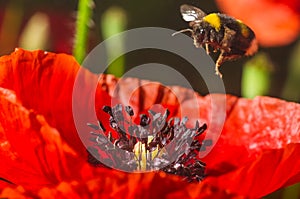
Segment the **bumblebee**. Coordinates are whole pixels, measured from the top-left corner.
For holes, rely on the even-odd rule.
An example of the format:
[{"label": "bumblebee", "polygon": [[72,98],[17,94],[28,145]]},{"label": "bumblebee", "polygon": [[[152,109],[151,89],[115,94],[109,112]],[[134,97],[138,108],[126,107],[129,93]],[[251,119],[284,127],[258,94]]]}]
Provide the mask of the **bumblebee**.
[{"label": "bumblebee", "polygon": [[224,14],[218,13],[213,13],[207,14],[198,8],[193,6],[184,4],[180,7],[180,11],[182,16],[185,21],[189,23],[190,28],[181,30],[173,34],[173,35],[184,32],[190,32],[192,37],[194,41],[194,45],[198,48],[201,47],[205,47],[207,54],[210,54],[210,47],[215,52],[220,51],[220,54],[216,62],[215,69],[215,73],[222,78],[222,74],[220,73],[219,68],[225,61],[238,59],[243,56],[248,56],[252,55],[257,51],[258,47],[257,41],[254,33],[250,28],[241,21],[230,16]]}]

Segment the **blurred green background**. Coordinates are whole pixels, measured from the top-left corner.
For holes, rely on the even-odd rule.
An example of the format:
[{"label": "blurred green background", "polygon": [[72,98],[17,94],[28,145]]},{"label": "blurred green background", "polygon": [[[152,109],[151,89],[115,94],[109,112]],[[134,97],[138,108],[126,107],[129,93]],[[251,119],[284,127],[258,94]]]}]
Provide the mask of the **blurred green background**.
[{"label": "blurred green background", "polygon": [[[0,55],[10,54],[16,47],[21,47],[27,49],[42,49],[59,53],[61,52],[71,54],[74,42],[77,10],[78,1],[73,1],[67,0],[63,1],[55,0],[40,1],[36,0],[17,0],[5,1],[1,0],[0,3]],[[147,1],[133,0],[129,1],[121,0],[111,0],[109,1],[94,1],[93,12],[90,20],[88,23],[88,37],[87,52],[116,31],[148,26],[161,27],[178,30],[188,27],[188,24],[182,20],[179,10],[180,5],[184,3],[192,4],[202,9],[207,12],[215,12],[219,11],[215,1],[209,1],[157,0]],[[268,82],[261,91],[257,92],[256,86],[265,83],[260,83],[259,76],[250,67],[249,74],[242,81],[244,64],[252,58],[247,57],[234,61],[224,63],[221,68],[223,75],[223,79],[227,93],[241,96],[252,97],[256,95],[268,95],[283,98],[294,101],[299,101],[300,97],[300,89],[298,89],[298,76],[290,77],[289,72],[291,65],[293,53],[296,53],[297,40],[292,43],[284,46],[264,48],[258,50],[264,54],[259,57],[264,60],[252,61],[248,66],[254,63],[266,63],[272,67],[271,73],[267,70],[268,76],[261,82]],[[158,50],[140,50],[128,54],[116,61],[115,65],[122,64],[125,71],[144,63],[155,62],[168,65],[173,67],[188,78],[195,90],[203,94],[207,94],[207,89],[200,75],[190,76],[193,72],[187,64],[175,55]],[[112,22],[114,17],[108,16],[110,11],[113,13],[121,13],[120,15],[116,14],[116,21]],[[299,57],[299,49],[297,53],[295,57]],[[119,77],[122,72],[116,72]],[[250,88],[254,89],[254,93],[248,89]],[[113,27],[112,23],[120,27]],[[113,73],[113,69],[107,72]],[[213,56],[214,60],[217,55]]]}]

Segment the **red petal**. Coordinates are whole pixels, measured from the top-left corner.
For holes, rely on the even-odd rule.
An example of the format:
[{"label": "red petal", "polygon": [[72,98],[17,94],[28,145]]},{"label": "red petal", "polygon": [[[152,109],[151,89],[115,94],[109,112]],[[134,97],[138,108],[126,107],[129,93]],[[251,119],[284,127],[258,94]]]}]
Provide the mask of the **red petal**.
[{"label": "red petal", "polygon": [[44,115],[48,123],[58,130],[63,138],[69,145],[85,154],[81,141],[76,133],[76,129],[74,125],[72,113],[72,92],[74,83],[79,66],[73,57],[65,54],[57,54],[40,51],[29,52],[18,48],[15,52],[8,56],[4,56],[0,58],[0,87],[8,88],[14,91],[24,107],[35,110],[39,114]]},{"label": "red petal", "polygon": [[290,143],[300,143],[300,109],[299,104],[286,102],[275,98],[262,97],[258,97],[253,100],[243,99],[239,99],[226,122],[224,130],[226,132],[226,136],[231,137],[231,142],[237,144],[245,144],[250,151],[261,151],[265,149],[283,148]]},{"label": "red petal", "polygon": [[71,170],[70,167],[75,170],[82,164],[83,160],[78,158],[76,154],[61,138],[57,130],[50,127],[42,116],[26,109],[17,102],[15,96],[11,91],[0,88],[0,108],[1,112],[0,117],[0,157],[1,161],[0,168],[0,176],[5,179],[29,189],[35,189],[42,186],[56,184],[63,179],[74,178],[79,176]]},{"label": "red petal", "polygon": [[[254,161],[245,162],[233,171],[217,177],[209,177],[203,182],[206,183],[212,184],[222,189],[229,190],[234,193],[248,196],[250,198],[260,198],[266,195],[271,193],[287,184],[298,182],[300,181],[299,175],[300,173],[300,163],[299,158],[300,144],[289,144],[283,148],[270,150],[265,150],[256,157]],[[294,178],[292,182],[286,183],[297,174],[298,178]]]},{"label": "red petal", "polygon": [[[299,152],[300,146],[300,105],[295,103],[288,103],[279,99],[264,97],[258,97],[253,100],[243,99],[239,99],[227,119],[221,136],[217,144],[212,151],[204,160],[208,165],[208,175],[212,175],[216,177],[207,177],[207,182],[213,182],[224,189],[228,189],[236,193],[253,197],[261,197],[278,189],[284,185],[299,182],[300,166]],[[244,186],[240,186],[242,182]]]},{"label": "red petal", "polygon": [[[48,197],[49,198],[94,198],[117,198],[121,196],[128,199],[133,198],[143,198],[147,199],[156,198],[177,198],[181,197],[186,198],[238,198],[245,198],[229,192],[230,191],[219,190],[217,187],[206,184],[192,184],[185,182],[183,182],[181,178],[174,176],[167,175],[161,172],[159,173],[130,174],[102,168],[98,168],[92,172],[92,178],[79,181],[61,182],[55,187],[45,187],[38,190],[34,193],[32,192],[28,192],[20,187],[14,188],[6,188],[0,193],[0,197],[8,197],[12,194],[19,197],[24,196],[38,196],[42,198]],[[86,169],[91,170],[88,166]]]}]

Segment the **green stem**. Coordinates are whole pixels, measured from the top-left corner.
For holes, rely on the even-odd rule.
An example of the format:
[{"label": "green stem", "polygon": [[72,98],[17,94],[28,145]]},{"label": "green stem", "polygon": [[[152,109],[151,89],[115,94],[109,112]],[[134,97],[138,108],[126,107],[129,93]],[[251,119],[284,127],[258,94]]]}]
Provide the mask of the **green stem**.
[{"label": "green stem", "polygon": [[78,7],[78,12],[77,16],[76,27],[75,40],[73,50],[73,55],[79,63],[82,63],[86,54],[87,48],[87,43],[89,28],[89,24],[91,20],[92,10],[94,5],[92,0],[79,0]]},{"label": "green stem", "polygon": [[[111,37],[116,34],[120,33],[126,30],[127,22],[127,15],[125,11],[121,8],[119,7],[110,7],[103,15],[101,21],[101,28],[103,37],[105,40]],[[107,70],[107,73],[112,74],[118,77],[120,77],[124,74],[125,70],[125,56],[123,55],[119,57],[116,60],[117,55],[123,54],[125,47],[125,43],[124,39],[120,38],[116,38],[109,40],[106,41],[106,47],[108,59],[108,62],[113,61],[109,66]]]},{"label": "green stem", "polygon": [[256,96],[267,95],[269,91],[270,87],[271,77],[271,72],[273,67],[270,61],[267,56],[263,53],[260,53],[256,55],[244,65],[243,71],[241,89],[242,87],[242,96],[248,98],[253,98]]}]

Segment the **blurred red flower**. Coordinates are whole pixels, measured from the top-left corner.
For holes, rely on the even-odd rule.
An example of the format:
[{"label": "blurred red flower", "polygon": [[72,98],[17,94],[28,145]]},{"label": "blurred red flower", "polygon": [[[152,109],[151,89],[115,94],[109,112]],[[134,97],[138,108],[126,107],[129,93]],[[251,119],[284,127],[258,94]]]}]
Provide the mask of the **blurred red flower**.
[{"label": "blurred red flower", "polygon": [[[280,188],[300,181],[300,105],[268,97],[258,97],[253,100],[244,99],[228,95],[226,107],[227,117],[221,136],[214,148],[204,160],[207,164],[207,176],[202,183],[189,183],[182,181],[180,177],[166,174],[162,172],[142,173],[132,174],[106,168],[92,166],[88,164],[86,151],[76,131],[73,119],[72,108],[72,92],[75,79],[80,67],[72,56],[36,51],[31,52],[20,49],[9,55],[0,58],[0,190],[0,197],[25,198],[71,198],[113,198],[122,196],[124,198],[175,198],[179,197],[190,198],[258,198],[266,195]],[[192,96],[196,95],[201,108],[200,119],[209,124],[209,106],[211,95],[202,97],[187,89],[174,86],[169,88],[178,90],[182,95],[176,100],[169,91],[157,83],[147,82],[147,89],[140,90],[139,98],[133,97],[130,105],[139,111],[146,109],[150,105],[156,103],[165,104],[175,110],[179,103],[182,109],[190,110],[195,107],[188,101]],[[122,103],[122,96],[128,94],[126,89],[134,84],[140,84],[145,80],[131,79],[120,80],[110,75],[103,75],[98,86],[96,101],[98,106],[106,105],[111,99],[111,95],[118,81],[121,89],[117,90],[120,102]],[[99,77],[83,69],[80,79],[82,88],[79,98],[87,96],[90,90],[89,80]],[[78,100],[78,105],[84,110],[91,105]]]},{"label": "blurred red flower", "polygon": [[246,24],[253,29],[257,37],[259,43],[263,46],[275,46],[286,45],[292,42],[299,37],[300,29],[300,4],[298,0],[282,0],[278,1],[272,0],[253,0],[249,1],[245,0],[216,0],[217,3],[220,9],[227,14],[228,14],[241,20]]}]

